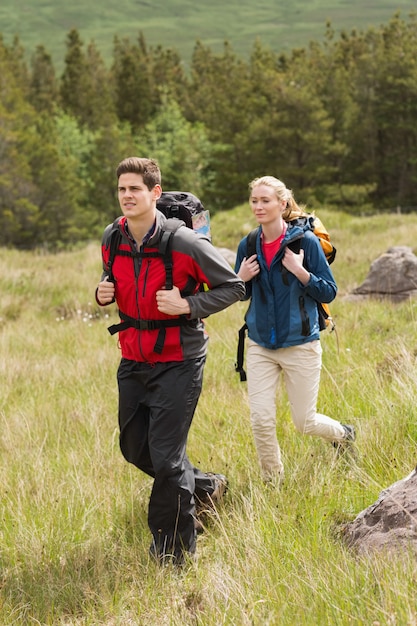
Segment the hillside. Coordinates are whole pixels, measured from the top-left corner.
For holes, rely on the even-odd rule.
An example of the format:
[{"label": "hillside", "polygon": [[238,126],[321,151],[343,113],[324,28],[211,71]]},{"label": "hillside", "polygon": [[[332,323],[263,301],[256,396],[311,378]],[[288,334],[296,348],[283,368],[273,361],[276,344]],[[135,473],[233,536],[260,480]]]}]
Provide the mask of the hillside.
[{"label": "hillside", "polygon": [[8,44],[17,34],[28,55],[41,43],[52,55],[57,68],[62,67],[66,35],[72,27],[78,29],[85,44],[94,39],[106,61],[111,59],[114,36],[134,39],[141,30],[148,44],[175,48],[188,63],[196,40],[200,40],[215,51],[220,50],[225,40],[230,42],[235,52],[243,56],[248,54],[256,37],[276,51],[286,51],[306,45],[310,40],[322,40],[328,19],[336,33],[355,29],[362,30],[385,23],[399,10],[404,19],[416,8],[413,0],[370,0],[365,3],[361,0],[318,0],[312,3],[307,0],[295,0],[290,3],[277,0],[265,0],[255,3],[250,0],[225,2],[213,0],[209,3],[197,3],[192,0],[157,0],[151,3],[145,0],[121,0],[116,4],[108,0],[91,0],[87,3],[78,0],[68,3],[63,0],[50,0],[40,3],[35,0],[2,0],[0,8],[0,32]]}]

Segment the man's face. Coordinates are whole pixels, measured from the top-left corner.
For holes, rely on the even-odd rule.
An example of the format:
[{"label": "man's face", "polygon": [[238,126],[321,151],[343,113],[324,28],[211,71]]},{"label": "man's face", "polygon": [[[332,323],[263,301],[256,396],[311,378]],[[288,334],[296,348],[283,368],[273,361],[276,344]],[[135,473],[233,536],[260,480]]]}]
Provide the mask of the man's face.
[{"label": "man's face", "polygon": [[139,219],[148,217],[154,213],[156,201],[160,196],[162,191],[160,185],[157,185],[151,190],[144,184],[142,175],[134,173],[126,173],[119,176],[118,187],[118,197],[120,206],[123,213],[128,219]]}]

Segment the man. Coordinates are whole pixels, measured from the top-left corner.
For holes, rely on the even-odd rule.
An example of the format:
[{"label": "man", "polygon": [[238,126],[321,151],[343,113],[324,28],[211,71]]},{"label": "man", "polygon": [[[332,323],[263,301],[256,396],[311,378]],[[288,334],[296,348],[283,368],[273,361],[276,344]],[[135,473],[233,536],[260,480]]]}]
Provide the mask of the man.
[{"label": "man", "polygon": [[[184,226],[174,232],[171,242],[173,288],[166,290],[166,267],[157,247],[162,234],[173,223],[155,208],[162,191],[160,169],[153,159],[131,157],[122,161],[117,168],[119,202],[123,214],[116,227],[122,234],[109,276],[109,253],[108,228],[103,238],[102,254],[104,271],[96,292],[96,300],[101,306],[117,301],[122,322],[119,336],[122,356],[118,371],[120,446],[125,458],[154,479],[149,505],[148,521],[152,536],[151,553],[159,562],[168,557],[177,563],[183,563],[185,553],[194,553],[196,548],[195,499],[202,502],[214,500],[226,490],[227,481],[223,475],[202,472],[191,464],[186,453],[187,437],[201,390],[208,340],[202,319],[225,308],[243,297],[245,289],[244,284],[208,240]],[[204,282],[209,290],[199,289]]]}]

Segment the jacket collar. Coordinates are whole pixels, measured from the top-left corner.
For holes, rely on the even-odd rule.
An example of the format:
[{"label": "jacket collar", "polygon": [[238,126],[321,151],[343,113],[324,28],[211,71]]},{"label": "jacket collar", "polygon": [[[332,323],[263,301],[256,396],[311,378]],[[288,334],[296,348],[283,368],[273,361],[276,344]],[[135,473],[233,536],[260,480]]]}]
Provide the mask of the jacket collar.
[{"label": "jacket collar", "polygon": [[157,246],[159,242],[161,235],[161,231],[163,227],[167,220],[164,214],[158,210],[156,210],[156,217],[153,230],[150,234],[149,239],[144,243],[149,246]]}]

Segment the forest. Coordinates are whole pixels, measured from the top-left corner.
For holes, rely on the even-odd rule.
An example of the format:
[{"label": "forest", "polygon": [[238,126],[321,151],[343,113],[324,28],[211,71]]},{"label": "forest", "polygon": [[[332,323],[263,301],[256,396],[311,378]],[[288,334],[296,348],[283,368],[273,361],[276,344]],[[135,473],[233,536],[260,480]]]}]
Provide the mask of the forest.
[{"label": "forest", "polygon": [[320,207],[363,215],[384,211],[408,212],[417,210],[417,15],[404,20],[397,13],[388,23],[359,32],[335,34],[329,22],[324,39],[286,53],[277,53],[256,40],[247,59],[240,58],[227,41],[219,54],[197,40],[188,69],[175,49],[148,45],[142,33],[134,40],[115,37],[111,64],[106,64],[94,42],[84,42],[75,28],[67,33],[64,67],[59,76],[45,44],[37,47],[28,61],[18,38],[8,45],[0,35],[0,245],[22,249],[44,248],[55,251],[100,237],[104,227],[118,215],[115,169],[120,159],[133,154],[156,158],[162,168],[164,189],[188,190],[199,196],[211,213],[228,210],[247,200],[249,180],[266,173],[280,177],[294,192],[296,199],[313,210]]}]

